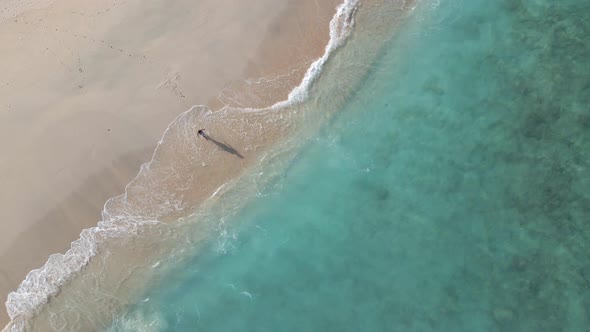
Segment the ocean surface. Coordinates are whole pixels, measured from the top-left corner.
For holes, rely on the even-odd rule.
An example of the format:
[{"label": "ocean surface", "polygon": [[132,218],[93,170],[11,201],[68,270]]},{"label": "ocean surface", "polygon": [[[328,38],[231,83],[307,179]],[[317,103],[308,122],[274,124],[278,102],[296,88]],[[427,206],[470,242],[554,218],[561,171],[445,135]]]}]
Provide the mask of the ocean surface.
[{"label": "ocean surface", "polygon": [[[240,191],[207,217],[218,216],[205,227],[199,227],[199,212],[182,222],[183,238],[167,256],[164,251],[152,267],[154,277],[124,313],[117,315],[106,331],[543,331],[588,331],[590,320],[590,80],[590,2],[578,0],[422,0],[398,29],[345,105],[313,135],[300,137],[295,158],[291,153],[280,173],[261,181],[255,191],[242,190],[255,196],[243,205],[231,205]],[[92,313],[80,311],[87,320]]]},{"label": "ocean surface", "polygon": [[586,1],[446,0],[420,2],[411,18],[391,40],[347,104],[315,137],[308,137],[289,167],[240,211],[224,221],[223,231],[168,271],[122,315],[117,317],[108,331],[436,331],[587,331],[590,324],[590,3]]}]

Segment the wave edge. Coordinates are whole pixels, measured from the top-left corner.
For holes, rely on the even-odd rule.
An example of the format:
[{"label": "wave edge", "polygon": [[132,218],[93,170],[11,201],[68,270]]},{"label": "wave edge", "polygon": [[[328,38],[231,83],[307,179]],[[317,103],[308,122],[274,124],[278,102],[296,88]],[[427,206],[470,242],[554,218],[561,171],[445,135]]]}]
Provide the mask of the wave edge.
[{"label": "wave edge", "polygon": [[[195,105],[186,111],[178,115],[168,126],[162,135],[149,161],[141,165],[140,169],[136,177],[127,184],[124,194],[111,198],[105,202],[102,214],[102,219],[96,227],[85,229],[80,233],[80,238],[72,242],[70,248],[64,253],[52,254],[47,261],[41,268],[30,271],[16,290],[9,293],[5,304],[9,316],[11,320],[2,331],[7,332],[25,331],[28,320],[41,310],[51,297],[59,292],[60,288],[82,270],[99,251],[100,245],[107,240],[115,238],[125,238],[138,233],[143,226],[160,222],[157,215],[112,215],[108,207],[118,200],[126,200],[129,186],[147,170],[154,161],[159,148],[165,140],[168,133],[174,127],[186,116],[198,110],[204,116],[210,115],[211,111],[206,106],[200,105]],[[354,19],[360,0],[345,0],[337,8],[336,13],[330,21],[330,38],[322,56],[312,63],[308,69],[300,84],[291,90],[286,100],[278,102],[269,107],[263,108],[244,108],[240,111],[249,112],[276,111],[297,104],[305,102],[309,97],[310,91],[332,53],[344,45],[354,27]]]}]

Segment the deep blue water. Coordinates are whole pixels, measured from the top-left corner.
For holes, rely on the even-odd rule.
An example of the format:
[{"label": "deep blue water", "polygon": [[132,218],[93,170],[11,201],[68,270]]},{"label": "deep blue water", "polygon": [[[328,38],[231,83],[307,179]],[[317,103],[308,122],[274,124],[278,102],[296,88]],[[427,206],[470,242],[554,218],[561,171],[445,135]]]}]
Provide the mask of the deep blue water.
[{"label": "deep blue water", "polygon": [[234,217],[240,221],[232,230],[237,236],[228,252],[220,252],[215,241],[169,275],[116,322],[111,331],[143,329],[161,331],[589,331],[590,321],[590,38],[590,3],[586,1],[506,0],[443,0],[426,20],[410,22],[393,39],[347,106],[303,150],[280,182]]}]

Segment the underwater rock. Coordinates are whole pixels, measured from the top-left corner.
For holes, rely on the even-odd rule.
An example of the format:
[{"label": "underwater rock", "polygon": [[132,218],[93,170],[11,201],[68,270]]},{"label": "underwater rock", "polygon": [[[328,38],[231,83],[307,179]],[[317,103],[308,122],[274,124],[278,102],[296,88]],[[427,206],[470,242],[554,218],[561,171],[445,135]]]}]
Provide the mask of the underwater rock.
[{"label": "underwater rock", "polygon": [[386,188],[382,187],[378,187],[375,192],[376,196],[379,201],[383,201],[387,199],[390,195],[390,191]]}]

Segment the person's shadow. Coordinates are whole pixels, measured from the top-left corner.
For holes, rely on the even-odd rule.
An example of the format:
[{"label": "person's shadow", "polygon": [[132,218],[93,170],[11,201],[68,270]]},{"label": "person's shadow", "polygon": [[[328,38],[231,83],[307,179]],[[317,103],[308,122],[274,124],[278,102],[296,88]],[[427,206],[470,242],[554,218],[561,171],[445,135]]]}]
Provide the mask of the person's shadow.
[{"label": "person's shadow", "polygon": [[234,148],[228,144],[218,141],[213,138],[207,134],[203,133],[199,133],[202,137],[209,141],[213,143],[220,149],[231,154],[235,155],[240,158],[243,159],[245,158]]}]

